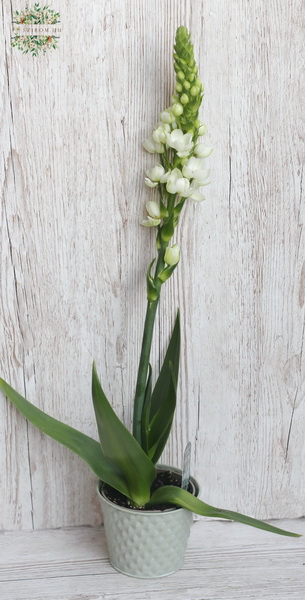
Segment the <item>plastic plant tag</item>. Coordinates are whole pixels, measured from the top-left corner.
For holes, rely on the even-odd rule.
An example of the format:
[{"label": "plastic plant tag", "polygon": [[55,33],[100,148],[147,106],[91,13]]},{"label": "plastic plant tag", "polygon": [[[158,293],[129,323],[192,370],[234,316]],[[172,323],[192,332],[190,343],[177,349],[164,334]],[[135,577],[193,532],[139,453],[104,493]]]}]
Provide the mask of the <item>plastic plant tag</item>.
[{"label": "plastic plant tag", "polygon": [[191,452],[191,442],[188,442],[185,448],[183,459],[182,479],[181,486],[183,489],[187,490],[188,488],[190,478],[190,474]]}]

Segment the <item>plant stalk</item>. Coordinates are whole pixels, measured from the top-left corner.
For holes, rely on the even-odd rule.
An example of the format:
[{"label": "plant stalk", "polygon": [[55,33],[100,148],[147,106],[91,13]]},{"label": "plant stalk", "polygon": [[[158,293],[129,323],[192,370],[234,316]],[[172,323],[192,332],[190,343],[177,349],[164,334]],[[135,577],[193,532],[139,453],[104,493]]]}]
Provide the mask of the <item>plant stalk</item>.
[{"label": "plant stalk", "polygon": [[163,260],[165,249],[167,245],[163,243],[158,255],[158,258],[155,272],[154,281],[159,292],[158,298],[152,301],[148,301],[144,326],[141,351],[139,363],[135,397],[134,402],[133,425],[133,435],[142,447],[141,421],[144,402],[148,370],[152,341],[155,320],[159,299],[162,282],[157,277],[164,267],[164,262]]}]

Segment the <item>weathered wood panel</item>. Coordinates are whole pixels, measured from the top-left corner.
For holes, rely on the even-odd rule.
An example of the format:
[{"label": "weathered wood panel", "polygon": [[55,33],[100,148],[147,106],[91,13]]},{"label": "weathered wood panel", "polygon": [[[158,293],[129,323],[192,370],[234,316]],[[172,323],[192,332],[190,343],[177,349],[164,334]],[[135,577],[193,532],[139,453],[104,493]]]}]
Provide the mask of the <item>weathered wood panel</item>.
[{"label": "weathered wood panel", "polygon": [[[264,517],[291,517],[304,515],[305,449],[304,357],[303,353],[305,277],[303,169],[304,159],[304,8],[302,0],[261,3],[257,0],[178,2],[109,0],[89,6],[82,1],[51,6],[60,11],[63,31],[58,49],[33,59],[10,46],[11,11],[23,5],[4,0],[2,23],[5,45],[1,45],[2,152],[1,179],[1,282],[0,303],[1,335],[1,374],[42,409],[95,437],[96,432],[90,398],[91,359],[96,359],[105,389],[118,413],[130,425],[145,300],[144,273],[154,253],[154,235],[139,227],[150,192],[143,185],[144,170],[153,163],[140,145],[171,98],[173,83],[171,52],[176,27],[182,23],[190,27],[206,92],[202,116],[208,125],[208,137],[215,150],[210,160],[213,184],[207,192],[208,202],[203,205],[189,204],[176,237],[182,247],[182,262],[163,296],[153,356],[155,365],[179,304],[182,316],[182,357],[179,404],[174,430],[164,460],[180,465],[182,450],[189,438],[195,443],[194,473],[202,483],[202,496],[208,501]],[[93,477],[79,460],[32,428],[2,398],[0,404],[0,469],[1,485],[0,528],[11,529],[99,523],[100,517]]]},{"label": "weathered wood panel", "polygon": [[[239,600],[302,600],[304,596],[304,538],[299,539],[276,536],[235,523],[200,521],[192,527],[184,564],[179,572],[161,579],[143,580],[127,577],[115,571],[110,564],[103,529],[98,527],[71,528],[51,531],[17,532],[5,532],[0,538],[1,561],[0,572],[0,590],[2,600],[80,600],[155,600],[162,596],[162,600]],[[305,520],[279,522],[281,526],[305,533]]]}]

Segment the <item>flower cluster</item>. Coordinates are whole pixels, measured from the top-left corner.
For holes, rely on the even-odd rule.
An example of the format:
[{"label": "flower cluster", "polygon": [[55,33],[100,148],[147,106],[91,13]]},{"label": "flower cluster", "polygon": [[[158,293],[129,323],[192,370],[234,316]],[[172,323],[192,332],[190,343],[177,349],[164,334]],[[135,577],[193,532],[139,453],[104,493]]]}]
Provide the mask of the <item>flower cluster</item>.
[{"label": "flower cluster", "polygon": [[180,214],[186,200],[190,199],[199,202],[205,199],[199,188],[209,183],[209,171],[206,166],[206,159],[213,150],[197,139],[206,133],[206,127],[198,118],[198,112],[203,98],[203,86],[197,75],[197,68],[194,58],[193,49],[188,32],[184,26],[177,29],[174,59],[174,66],[176,73],[176,87],[171,105],[161,113],[159,122],[155,126],[152,133],[144,143],[144,147],[150,154],[159,154],[159,162],[146,172],[145,182],[148,187],[157,189],[159,193],[159,200],[151,200],[146,204],[147,218],[141,222],[145,227],[157,227],[157,247],[159,255],[154,278],[148,273],[148,297],[157,298],[158,290],[153,289],[152,284],[160,281],[164,282],[171,274],[180,259],[180,251],[177,243],[169,248],[169,243],[174,234]]}]

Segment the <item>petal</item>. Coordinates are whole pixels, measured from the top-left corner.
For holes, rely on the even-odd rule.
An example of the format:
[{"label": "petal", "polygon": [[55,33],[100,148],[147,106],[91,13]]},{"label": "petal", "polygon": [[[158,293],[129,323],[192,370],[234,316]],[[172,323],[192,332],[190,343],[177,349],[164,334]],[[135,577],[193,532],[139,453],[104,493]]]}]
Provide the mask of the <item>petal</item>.
[{"label": "petal", "polygon": [[156,182],[160,181],[161,177],[165,174],[165,170],[161,164],[156,164],[153,168],[146,171],[146,176],[147,174],[148,178],[155,182]]},{"label": "petal", "polygon": [[148,227],[152,227],[160,225],[161,219],[154,219],[149,216],[148,215],[147,219],[142,221],[141,224],[142,225]]},{"label": "petal", "polygon": [[146,204],[146,209],[148,214],[151,218],[159,220],[161,216],[160,211],[160,206],[158,202],[154,201],[148,201]]},{"label": "petal", "polygon": [[188,148],[183,150],[182,150],[176,153],[180,157],[187,157],[189,154],[192,148]]},{"label": "petal", "polygon": [[168,180],[171,174],[171,171],[169,171],[163,175],[160,179],[161,184],[162,183],[166,183]]},{"label": "petal", "polygon": [[197,181],[202,185],[207,185],[207,183],[209,183],[208,179],[210,174],[210,170],[204,169],[206,170],[198,170],[193,174],[193,178]]},{"label": "petal", "polygon": [[195,155],[201,158],[206,158],[212,153],[213,149],[214,148],[209,147],[205,147],[203,143],[198,143],[200,144],[197,144],[194,151]]},{"label": "petal", "polygon": [[184,197],[186,197],[189,195],[190,191],[190,185],[189,180],[188,180],[184,178],[181,178],[176,181],[176,189],[179,194]]},{"label": "petal", "polygon": [[171,177],[172,177],[176,180],[182,178],[182,173],[180,169],[176,168],[174,169],[173,169],[171,173]]},{"label": "petal", "polygon": [[189,196],[193,201],[200,202],[205,200],[206,199],[204,195],[199,192],[193,192],[191,196]]},{"label": "petal", "polygon": [[158,184],[158,182],[152,182],[147,176],[145,179],[145,183],[148,187],[153,188],[157,186]]}]

